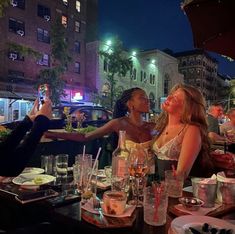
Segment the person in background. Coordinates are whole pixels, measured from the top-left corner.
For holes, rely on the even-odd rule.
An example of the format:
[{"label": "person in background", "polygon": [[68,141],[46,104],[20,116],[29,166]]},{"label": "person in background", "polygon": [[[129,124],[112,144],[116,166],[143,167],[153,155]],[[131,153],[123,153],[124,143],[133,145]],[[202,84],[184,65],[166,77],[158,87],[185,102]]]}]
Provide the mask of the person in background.
[{"label": "person in background", "polygon": [[213,104],[211,104],[208,109],[207,121],[208,123],[208,136],[212,143],[216,142],[217,141],[221,141],[225,140],[225,137],[220,135],[219,120],[219,119],[223,114],[223,108],[221,104],[215,103]]},{"label": "person in background", "polygon": [[202,159],[204,160],[209,157],[209,143],[207,135],[207,127],[206,114],[205,101],[200,91],[194,87],[187,85],[179,84],[172,88],[170,94],[162,105],[163,112],[160,115],[156,124],[156,128],[159,133],[155,139],[154,139],[152,148],[157,157],[159,178],[164,179],[164,170],[171,170],[173,164],[176,169],[176,175],[182,175],[186,178],[189,174],[198,176],[198,172],[203,172],[204,168],[196,168],[196,170],[192,169],[193,165],[196,167],[196,160]]},{"label": "person in background", "polygon": [[135,143],[147,143],[149,147],[155,125],[154,123],[146,122],[143,120],[142,115],[144,113],[148,113],[150,107],[149,100],[144,90],[136,87],[124,91],[120,99],[116,103],[114,108],[113,119],[104,125],[91,132],[84,134],[72,132],[73,133],[65,133],[49,131],[45,133],[45,136],[49,138],[59,138],[76,141],[86,141],[91,140],[102,137],[110,133],[114,133],[118,134],[120,130],[126,130],[126,139]]},{"label": "person in background", "polygon": [[235,136],[235,108],[233,108],[228,111],[228,115],[229,121],[228,121],[224,123],[220,126],[220,131],[221,135],[227,136],[229,139],[229,135],[228,137],[227,133],[231,132],[232,135],[232,132]]},{"label": "person in background", "polygon": [[0,142],[0,176],[16,176],[21,173],[26,166],[29,159],[32,155],[34,151],[44,132],[48,129],[50,121],[52,115],[51,100],[45,100],[45,102],[42,106],[40,110],[38,110],[38,98],[34,103],[34,105],[30,113],[26,115],[22,122],[16,127],[4,141]]},{"label": "person in background", "polygon": [[234,153],[235,153],[235,108],[233,108],[228,111],[228,115],[229,121],[228,121],[224,123],[220,126],[220,131],[221,135],[225,136],[227,139],[227,144],[228,142],[227,148],[229,152]]}]

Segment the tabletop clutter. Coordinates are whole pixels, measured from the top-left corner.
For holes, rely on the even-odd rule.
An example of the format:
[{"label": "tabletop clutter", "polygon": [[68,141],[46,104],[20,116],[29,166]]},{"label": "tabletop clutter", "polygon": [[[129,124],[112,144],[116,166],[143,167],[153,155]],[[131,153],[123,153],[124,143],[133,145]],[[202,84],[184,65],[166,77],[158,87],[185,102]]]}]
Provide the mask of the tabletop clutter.
[{"label": "tabletop clutter", "polygon": [[[223,172],[220,172],[210,178],[191,178],[192,185],[189,189],[193,193],[189,196],[183,198],[183,192],[184,178],[175,174],[175,169],[165,171],[165,179],[161,181],[153,181],[147,185],[147,173],[142,161],[137,157],[138,153],[143,158],[144,151],[136,151],[133,155],[132,162],[128,164],[127,170],[131,170],[131,177],[125,167],[127,162],[125,158],[117,159],[113,160],[112,165],[107,166],[103,169],[98,169],[99,157],[101,151],[100,147],[95,157],[86,153],[85,145],[82,154],[76,155],[74,163],[72,167],[68,167],[68,160],[69,156],[65,154],[55,155],[43,155],[41,158],[41,168],[26,168],[24,172],[12,180],[13,183],[24,188],[33,188],[40,191],[40,187],[46,184],[60,184],[62,189],[60,194],[54,194],[50,193],[51,196],[81,196],[81,201],[82,217],[87,221],[93,223],[92,218],[94,215],[100,217],[99,227],[108,227],[111,222],[111,228],[120,227],[120,222],[115,227],[115,221],[110,221],[111,219],[122,218],[131,218],[123,222],[122,227],[131,224],[135,218],[135,212],[136,207],[143,207],[144,218],[144,222],[152,226],[161,226],[166,223],[168,208],[168,198],[178,199],[178,204],[174,205],[174,209],[185,214],[200,216],[205,216],[223,204],[235,206],[235,178],[227,178]],[[46,198],[45,194],[41,194],[41,199]],[[30,199],[33,201],[38,199]]]}]

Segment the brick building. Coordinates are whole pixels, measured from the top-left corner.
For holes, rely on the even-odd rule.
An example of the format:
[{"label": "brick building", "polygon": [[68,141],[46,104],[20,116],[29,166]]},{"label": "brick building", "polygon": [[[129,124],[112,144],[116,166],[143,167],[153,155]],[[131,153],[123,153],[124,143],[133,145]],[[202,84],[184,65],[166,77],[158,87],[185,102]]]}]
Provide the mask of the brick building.
[{"label": "brick building", "polygon": [[[97,40],[97,0],[41,0],[11,0],[11,5],[5,9],[5,13],[4,17],[0,18],[0,32],[1,36],[0,43],[0,99],[0,114],[5,121],[13,119],[9,116],[5,116],[9,106],[13,109],[9,111],[12,112],[18,108],[20,120],[30,106],[30,103],[26,102],[24,106],[25,111],[21,113],[19,100],[13,105],[9,105],[10,101],[4,100],[8,97],[18,99],[23,98],[29,100],[35,99],[36,95],[36,91],[33,86],[41,69],[48,68],[52,66],[50,59],[51,55],[51,40],[50,29],[57,16],[61,18],[61,22],[66,29],[66,42],[68,43],[69,51],[72,61],[69,65],[66,72],[63,77],[66,83],[66,93],[68,94],[65,101],[72,101],[74,96],[86,100],[86,94],[90,92],[89,83],[86,79],[85,62],[85,48],[86,40]],[[20,44],[24,46],[31,47],[32,49],[41,53],[42,57],[39,59],[23,56],[18,53],[9,50],[8,42]]]}]

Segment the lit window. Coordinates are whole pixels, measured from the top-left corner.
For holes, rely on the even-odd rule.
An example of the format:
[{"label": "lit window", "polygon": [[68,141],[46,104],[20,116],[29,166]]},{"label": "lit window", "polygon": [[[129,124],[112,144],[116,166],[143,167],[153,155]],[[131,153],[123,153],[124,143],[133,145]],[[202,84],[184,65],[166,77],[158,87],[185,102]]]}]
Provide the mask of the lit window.
[{"label": "lit window", "polygon": [[79,13],[81,10],[81,5],[80,1],[76,1],[76,9]]},{"label": "lit window", "polygon": [[62,14],[61,22],[64,27],[67,28],[67,20],[68,20],[67,16],[63,15]]},{"label": "lit window", "polygon": [[75,73],[81,74],[80,73],[80,62],[75,62]]},{"label": "lit window", "polygon": [[79,21],[75,21],[75,30],[76,32],[80,32],[80,22]]},{"label": "lit window", "polygon": [[47,54],[43,54],[42,58],[36,63],[43,66],[49,66],[49,55]]}]

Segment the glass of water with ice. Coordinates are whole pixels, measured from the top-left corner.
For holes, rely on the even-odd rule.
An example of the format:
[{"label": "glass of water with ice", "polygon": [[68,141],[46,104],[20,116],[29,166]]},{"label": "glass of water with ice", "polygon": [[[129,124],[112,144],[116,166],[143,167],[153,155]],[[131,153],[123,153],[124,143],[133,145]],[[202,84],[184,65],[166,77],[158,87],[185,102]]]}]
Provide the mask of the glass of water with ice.
[{"label": "glass of water with ice", "polygon": [[55,161],[56,171],[56,179],[59,184],[62,184],[67,182],[68,163],[68,154],[58,154],[60,155],[56,155]]}]

